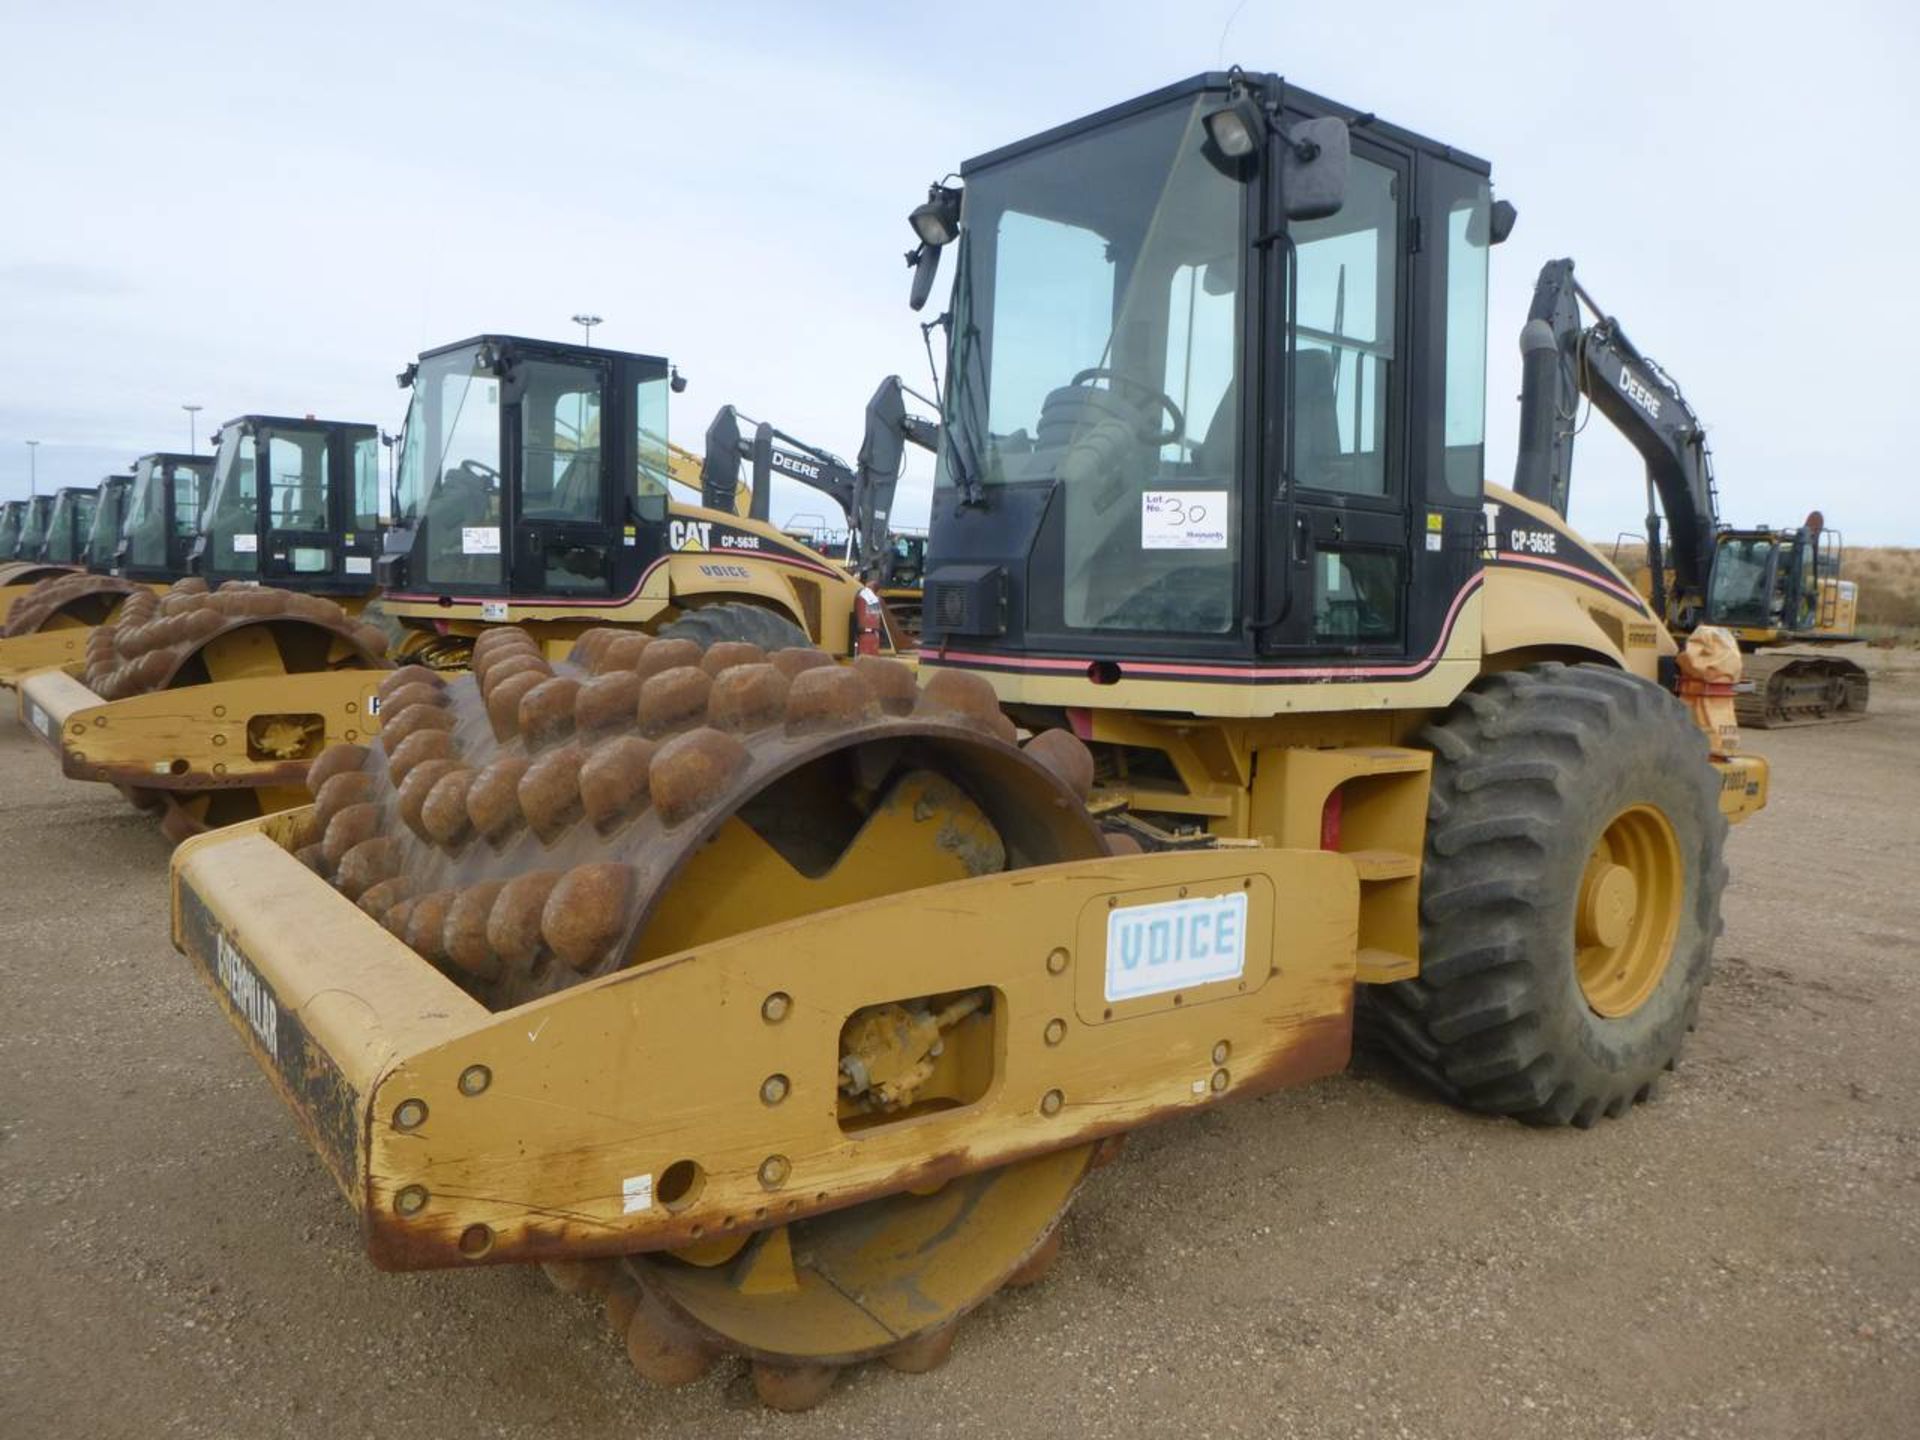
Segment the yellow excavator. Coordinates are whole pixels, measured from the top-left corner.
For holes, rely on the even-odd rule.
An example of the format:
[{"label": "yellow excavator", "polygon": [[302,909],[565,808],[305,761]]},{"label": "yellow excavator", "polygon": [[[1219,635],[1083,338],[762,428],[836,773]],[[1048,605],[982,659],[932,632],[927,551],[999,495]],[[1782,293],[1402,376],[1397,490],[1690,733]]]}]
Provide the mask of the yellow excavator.
[{"label": "yellow excavator", "polygon": [[[968,1311],[1053,1262],[1065,1208],[1129,1131],[1339,1072],[1361,1027],[1453,1102],[1535,1124],[1584,1126],[1629,1112],[1673,1067],[1700,1005],[1718,935],[1726,826],[1765,804],[1766,762],[1715,751],[1674,692],[1688,666],[1657,611],[1550,506],[1484,482],[1487,259],[1515,219],[1478,158],[1262,73],[1200,75],[975,158],[913,210],[915,304],[956,251],[918,668],[880,655],[588,628],[557,654],[544,601],[472,640],[468,676],[408,666],[383,683],[379,742],[327,751],[309,774],[313,806],[188,842],[174,856],[173,933],[353,1208],[373,1262],[392,1270],[540,1262],[563,1290],[592,1293],[648,1381],[678,1385],[737,1355],[770,1406],[815,1404],[844,1366],[876,1357],[905,1372],[943,1362]],[[525,567],[613,604],[677,604],[663,568],[726,563],[744,534],[723,512],[676,522],[634,474],[635,518],[574,515],[542,410],[518,430],[539,464],[532,509],[502,480],[488,408],[515,394],[514,362],[483,341],[415,379],[441,407],[429,475],[472,459],[464,494],[426,501],[408,603],[466,624]],[[633,412],[610,415],[605,435],[638,433]]]}]

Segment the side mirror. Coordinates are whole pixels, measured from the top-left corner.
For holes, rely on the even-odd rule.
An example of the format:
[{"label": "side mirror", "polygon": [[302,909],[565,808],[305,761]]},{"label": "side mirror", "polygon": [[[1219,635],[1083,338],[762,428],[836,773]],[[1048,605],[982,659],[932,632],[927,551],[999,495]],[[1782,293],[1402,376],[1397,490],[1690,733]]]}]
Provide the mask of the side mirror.
[{"label": "side mirror", "polygon": [[1331,117],[1302,121],[1281,135],[1281,191],[1288,220],[1307,221],[1327,218],[1339,212],[1344,206],[1350,158],[1350,137],[1347,122]]},{"label": "side mirror", "polygon": [[940,264],[941,249],[930,244],[923,243],[907,256],[913,270],[909,301],[910,308],[917,312],[923,309],[930,295]]}]

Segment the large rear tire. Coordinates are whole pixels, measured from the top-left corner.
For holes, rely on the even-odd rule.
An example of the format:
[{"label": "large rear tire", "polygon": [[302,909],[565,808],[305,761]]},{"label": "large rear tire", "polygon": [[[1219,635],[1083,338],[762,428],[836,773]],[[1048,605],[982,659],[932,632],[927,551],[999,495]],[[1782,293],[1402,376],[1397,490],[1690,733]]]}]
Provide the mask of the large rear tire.
[{"label": "large rear tire", "polygon": [[1694,1020],[1720,926],[1725,825],[1704,738],[1677,700],[1652,683],[1607,667],[1550,665],[1482,677],[1423,737],[1436,753],[1422,887],[1422,952],[1420,977],[1366,992],[1369,1028],[1411,1071],[1458,1104],[1535,1123],[1589,1125],[1598,1117],[1622,1115],[1672,1069]]}]

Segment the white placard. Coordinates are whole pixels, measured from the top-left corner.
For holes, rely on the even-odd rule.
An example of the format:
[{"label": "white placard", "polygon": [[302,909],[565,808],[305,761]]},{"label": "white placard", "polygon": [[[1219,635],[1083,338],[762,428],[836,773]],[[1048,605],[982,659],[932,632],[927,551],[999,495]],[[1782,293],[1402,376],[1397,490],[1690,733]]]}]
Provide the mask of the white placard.
[{"label": "white placard", "polygon": [[471,526],[462,528],[462,555],[498,555],[500,551],[500,531],[498,526]]},{"label": "white placard", "polygon": [[257,553],[258,545],[258,536],[251,534],[236,534],[231,537],[231,552],[237,554],[248,554]]},{"label": "white placard", "polygon": [[1190,988],[1239,976],[1245,967],[1247,896],[1243,890],[1218,896],[1184,899],[1114,909],[1108,913],[1104,998],[1113,1002]]},{"label": "white placard", "polygon": [[481,605],[481,617],[483,621],[494,622],[506,622],[509,618],[509,607],[506,601],[483,601]]},{"label": "white placard", "polygon": [[343,562],[344,574],[368,575],[372,574],[372,557],[368,556],[346,555]]},{"label": "white placard", "polygon": [[1189,491],[1148,490],[1142,494],[1141,548],[1145,550],[1225,550],[1228,546],[1229,491],[1220,490]]}]

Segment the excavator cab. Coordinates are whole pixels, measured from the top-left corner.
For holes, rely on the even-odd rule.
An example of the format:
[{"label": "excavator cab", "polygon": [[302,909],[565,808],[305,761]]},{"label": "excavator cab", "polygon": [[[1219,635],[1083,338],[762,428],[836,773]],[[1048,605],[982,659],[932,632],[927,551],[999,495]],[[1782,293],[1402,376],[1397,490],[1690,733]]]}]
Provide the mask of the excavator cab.
[{"label": "excavator cab", "polygon": [[[1374,119],[1348,127],[1345,109],[1265,77],[1272,127],[1236,118],[1250,103],[1237,76],[1204,76],[973,160],[914,217],[924,240],[959,232],[944,429],[931,526],[923,654],[994,673],[1004,700],[1061,687],[1039,678],[1150,682],[1171,708],[1209,711],[1221,684],[1297,667],[1300,677],[1409,675],[1442,649],[1460,595],[1477,579],[1488,529],[1537,529],[1525,515],[1489,523],[1482,496],[1487,259],[1495,225],[1486,163]],[[1175,696],[1165,682],[1200,682],[1203,688]]]},{"label": "excavator cab", "polygon": [[56,491],[49,519],[43,557],[49,564],[84,565],[87,544],[92,528],[99,492],[98,487],[82,487],[68,486]]},{"label": "excavator cab", "polygon": [[380,547],[378,433],[374,425],[249,414],[227,422],[219,432],[211,489],[197,539],[189,557],[192,571],[215,585],[228,580],[254,581],[319,594],[362,594],[373,589],[373,568]]},{"label": "excavator cab", "polygon": [[[1746,639],[1824,636],[1843,631],[1839,624],[1843,593],[1839,575],[1842,544],[1840,533],[1812,524],[1793,530],[1727,530],[1716,535],[1706,619],[1708,623],[1727,626]],[[1852,631],[1850,614],[1843,632]]]},{"label": "excavator cab", "polygon": [[133,475],[116,475],[105,478],[100,487],[84,543],[80,562],[90,572],[103,575],[111,573],[127,508],[128,497],[133,483]]},{"label": "excavator cab", "polygon": [[125,520],[115,546],[113,572],[126,578],[152,582],[173,582],[189,574],[189,554],[197,538],[202,505],[214,464],[212,457],[156,451],[138,458],[127,500]]},{"label": "excavator cab", "polygon": [[637,589],[642,572],[669,548],[667,424],[671,366],[664,358],[499,335],[485,335],[424,353],[400,378],[412,392],[400,457],[395,502],[397,524],[380,565],[385,587],[428,595],[592,600],[626,596]]}]

